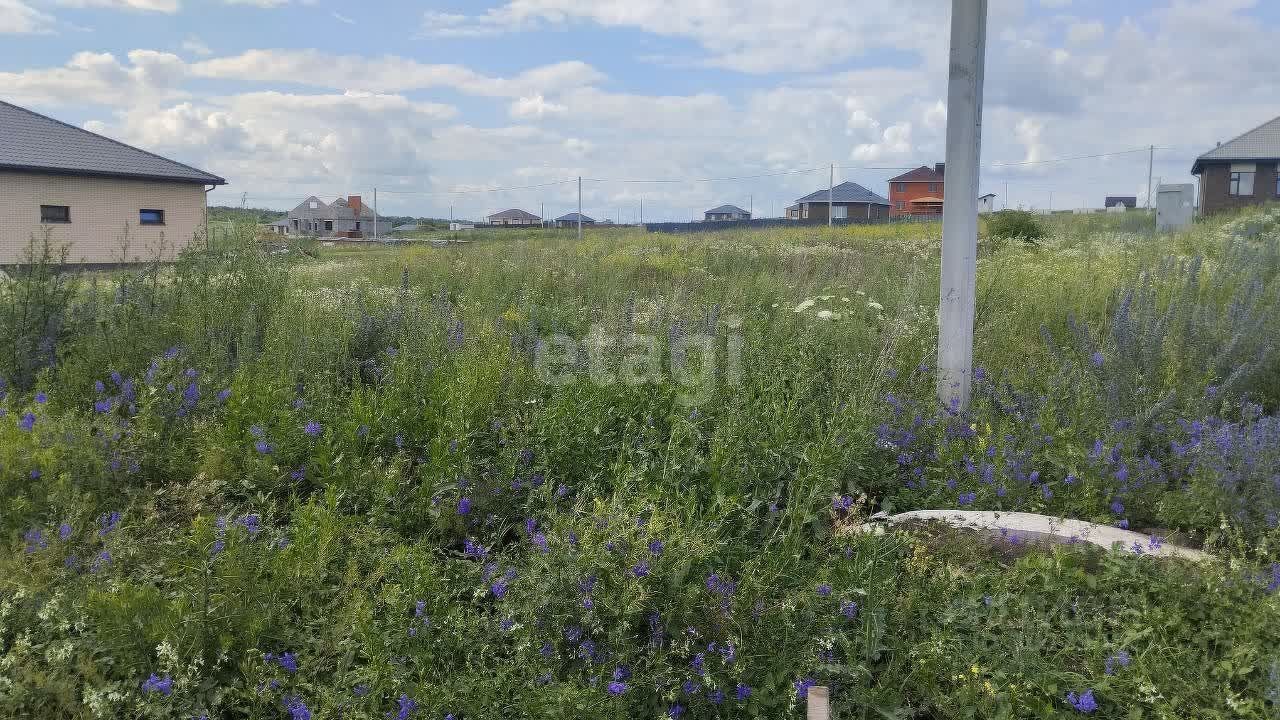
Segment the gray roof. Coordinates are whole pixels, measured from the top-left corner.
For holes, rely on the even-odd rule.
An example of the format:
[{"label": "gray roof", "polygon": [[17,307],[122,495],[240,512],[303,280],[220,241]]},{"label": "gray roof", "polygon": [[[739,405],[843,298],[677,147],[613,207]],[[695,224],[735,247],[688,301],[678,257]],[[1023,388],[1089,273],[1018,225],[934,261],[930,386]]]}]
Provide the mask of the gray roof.
[{"label": "gray roof", "polygon": [[1199,157],[1194,164],[1192,174],[1199,174],[1203,162],[1270,160],[1280,159],[1280,116],[1270,121],[1223,144]]},{"label": "gray roof", "polygon": [[488,216],[489,220],[519,219],[524,220],[541,220],[538,216],[521,209],[508,209]]},{"label": "gray roof", "polygon": [[5,102],[0,102],[0,169],[59,174],[130,178],[221,185],[227,182],[222,178]]},{"label": "gray roof", "polygon": [[724,205],[706,211],[706,214],[738,214],[745,215],[749,214],[748,211],[733,205]]},{"label": "gray roof", "polygon": [[[578,212],[572,212],[556,219],[556,222],[577,222],[579,217]],[[596,221],[588,216],[582,215],[581,218],[583,223],[593,223]]]},{"label": "gray roof", "polygon": [[[836,203],[866,203],[887,206],[891,205],[888,200],[853,182],[844,182],[831,189],[831,202]],[[796,204],[809,203],[826,203],[828,199],[828,189],[823,189],[810,194],[797,200]]]}]

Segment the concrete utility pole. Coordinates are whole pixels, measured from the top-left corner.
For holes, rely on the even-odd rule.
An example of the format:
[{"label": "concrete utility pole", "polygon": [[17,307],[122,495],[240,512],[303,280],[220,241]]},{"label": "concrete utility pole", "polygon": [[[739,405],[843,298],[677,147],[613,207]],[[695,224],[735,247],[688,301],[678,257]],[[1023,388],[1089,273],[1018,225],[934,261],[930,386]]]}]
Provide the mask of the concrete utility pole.
[{"label": "concrete utility pole", "polygon": [[1151,174],[1156,168],[1156,145],[1151,145],[1151,155],[1147,155],[1147,209],[1151,211]]},{"label": "concrete utility pole", "polygon": [[644,224],[644,211],[643,198],[640,198],[639,205],[639,221],[642,228]]},{"label": "concrete utility pole", "polygon": [[582,238],[582,179],[580,175],[578,178],[578,203],[577,226],[577,238],[580,242]]},{"label": "concrete utility pole", "polygon": [[377,199],[377,189],[375,186],[374,191],[374,238],[376,242],[378,239],[378,222]]},{"label": "concrete utility pole", "polygon": [[952,199],[944,204],[940,294],[937,392],[940,402],[949,407],[966,408],[971,395],[975,301],[977,234],[977,210],[988,0],[952,0],[946,163]]},{"label": "concrete utility pole", "polygon": [[540,226],[545,229],[546,225],[545,202],[541,203],[540,218]]},{"label": "concrete utility pole", "polygon": [[830,168],[828,202],[828,226],[831,227],[833,223],[833,197],[834,175],[834,164],[831,164]]}]

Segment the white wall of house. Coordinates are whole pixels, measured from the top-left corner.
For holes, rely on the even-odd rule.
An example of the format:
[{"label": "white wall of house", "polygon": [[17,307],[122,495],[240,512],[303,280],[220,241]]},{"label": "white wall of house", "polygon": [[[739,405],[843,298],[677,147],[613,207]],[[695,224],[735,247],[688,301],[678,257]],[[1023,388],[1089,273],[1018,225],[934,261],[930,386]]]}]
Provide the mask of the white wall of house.
[{"label": "white wall of house", "polygon": [[[205,228],[205,194],[203,185],[187,183],[6,172],[0,170],[0,264],[21,263],[32,238],[40,238],[47,227],[52,243],[68,247],[69,262],[102,263],[147,261],[156,258],[171,260],[197,236],[203,240]],[[41,224],[41,205],[65,206],[70,209],[70,223]],[[144,209],[164,211],[164,225],[140,225],[139,211]],[[128,237],[128,250],[122,250],[122,242]]]}]

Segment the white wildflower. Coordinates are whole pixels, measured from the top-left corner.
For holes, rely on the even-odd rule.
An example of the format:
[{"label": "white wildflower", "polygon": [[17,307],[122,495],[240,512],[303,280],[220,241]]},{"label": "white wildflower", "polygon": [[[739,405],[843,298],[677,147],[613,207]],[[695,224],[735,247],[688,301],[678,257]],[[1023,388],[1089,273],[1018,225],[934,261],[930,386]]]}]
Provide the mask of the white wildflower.
[{"label": "white wildflower", "polygon": [[884,308],[880,303],[873,301],[868,302],[868,307],[878,312],[883,312]]},{"label": "white wildflower", "polygon": [[807,299],[798,305],[797,305],[793,312],[797,313],[801,313],[807,310],[812,307],[816,304],[816,300],[812,299]]}]

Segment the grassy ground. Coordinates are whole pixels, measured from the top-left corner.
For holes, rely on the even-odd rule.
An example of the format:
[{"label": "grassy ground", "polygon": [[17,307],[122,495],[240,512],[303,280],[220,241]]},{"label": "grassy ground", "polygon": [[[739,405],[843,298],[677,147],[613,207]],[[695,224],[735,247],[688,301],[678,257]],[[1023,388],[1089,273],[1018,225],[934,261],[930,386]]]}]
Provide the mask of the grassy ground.
[{"label": "grassy ground", "polygon": [[[1280,216],[1273,209],[1203,224],[1182,235],[1153,235],[1122,216],[1054,217],[1045,243],[983,239],[979,262],[975,403],[961,414],[933,403],[939,232],[935,225],[784,229],[667,237],[630,231],[468,233],[468,244],[298,248],[282,256],[243,248],[123,275],[55,276],[39,267],[5,288],[0,318],[8,390],[0,423],[0,533],[0,715],[51,717],[340,717],[502,718],[801,717],[808,684],[830,685],[839,718],[1271,717],[1280,705],[1280,565],[1274,565],[1280,455],[1276,353]],[[1037,548],[1014,536],[989,544],[947,531],[859,537],[841,531],[875,511],[926,507],[1012,509],[1061,514],[1151,531],[1149,546],[1102,553],[1081,547]],[[1174,532],[1219,558],[1205,567],[1152,560],[1144,551]]]}]

